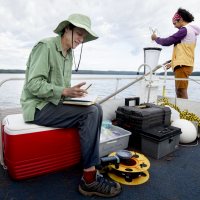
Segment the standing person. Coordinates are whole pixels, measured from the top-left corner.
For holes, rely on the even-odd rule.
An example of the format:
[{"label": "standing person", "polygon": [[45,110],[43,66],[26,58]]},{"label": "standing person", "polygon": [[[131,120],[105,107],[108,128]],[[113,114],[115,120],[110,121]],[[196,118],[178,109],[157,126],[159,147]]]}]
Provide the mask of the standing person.
[{"label": "standing person", "polygon": [[82,97],[88,92],[80,87],[86,84],[83,82],[71,87],[71,79],[73,55],[73,51],[78,45],[98,38],[95,33],[91,30],[91,22],[89,17],[81,14],[71,14],[67,20],[61,22],[54,31],[58,36],[41,40],[34,46],[27,62],[26,77],[25,82],[20,101],[22,106],[24,120],[38,125],[62,128],[77,127],[79,131],[83,164],[83,175],[79,187],[80,193],[90,196],[95,195],[106,197],[110,197],[115,196],[121,192],[121,186],[117,183],[109,181],[97,172],[95,166],[99,164],[99,150],[100,132],[102,120],[102,108],[97,104],[89,106],[62,105],[62,99],[66,97]]},{"label": "standing person", "polygon": [[[173,44],[174,46],[171,62],[170,64],[166,65],[167,69],[171,67],[174,72],[175,76],[175,78],[188,78],[191,74],[193,70],[194,62],[194,53],[196,44],[197,36],[200,32],[200,28],[197,26],[190,23],[195,20],[194,19],[193,15],[185,9],[179,8],[175,14],[172,19],[172,21],[175,27],[179,29],[176,33],[166,38],[161,38],[156,36],[155,32],[151,35],[151,39],[156,41],[155,42],[163,46],[169,46]],[[189,99],[188,98],[187,90],[188,86],[188,80],[175,80],[176,96],[179,98]]]}]

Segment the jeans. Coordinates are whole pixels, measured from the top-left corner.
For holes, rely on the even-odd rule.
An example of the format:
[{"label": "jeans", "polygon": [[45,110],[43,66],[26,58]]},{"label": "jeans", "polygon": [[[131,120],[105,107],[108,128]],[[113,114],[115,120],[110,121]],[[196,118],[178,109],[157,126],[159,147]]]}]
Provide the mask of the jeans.
[{"label": "jeans", "polygon": [[99,151],[100,134],[102,121],[103,114],[101,106],[99,104],[95,104],[90,106],[80,106],[64,105],[60,102],[57,106],[51,103],[48,103],[45,107],[40,110],[36,108],[35,117],[33,123],[44,126],[62,128],[78,128],[79,132],[81,148],[81,153],[83,164],[84,169],[100,164]]}]

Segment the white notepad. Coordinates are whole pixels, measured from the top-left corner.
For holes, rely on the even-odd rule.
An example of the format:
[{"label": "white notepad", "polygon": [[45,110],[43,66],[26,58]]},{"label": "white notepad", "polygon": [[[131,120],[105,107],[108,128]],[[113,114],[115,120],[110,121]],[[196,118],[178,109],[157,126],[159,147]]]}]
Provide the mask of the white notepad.
[{"label": "white notepad", "polygon": [[63,104],[80,105],[87,106],[95,104],[97,100],[97,96],[95,95],[91,95],[87,94],[86,96],[77,98],[71,98],[63,101]]}]

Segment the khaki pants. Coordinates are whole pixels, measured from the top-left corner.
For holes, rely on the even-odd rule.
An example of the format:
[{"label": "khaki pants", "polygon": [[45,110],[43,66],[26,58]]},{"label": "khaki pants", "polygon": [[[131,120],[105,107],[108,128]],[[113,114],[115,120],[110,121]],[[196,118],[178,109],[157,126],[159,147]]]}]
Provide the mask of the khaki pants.
[{"label": "khaki pants", "polygon": [[[188,78],[190,74],[191,76],[193,69],[193,67],[189,66],[187,66],[183,65],[181,66],[176,66],[174,70],[175,78]],[[179,89],[187,89],[188,87],[188,80],[176,80],[175,83],[176,88]]]}]

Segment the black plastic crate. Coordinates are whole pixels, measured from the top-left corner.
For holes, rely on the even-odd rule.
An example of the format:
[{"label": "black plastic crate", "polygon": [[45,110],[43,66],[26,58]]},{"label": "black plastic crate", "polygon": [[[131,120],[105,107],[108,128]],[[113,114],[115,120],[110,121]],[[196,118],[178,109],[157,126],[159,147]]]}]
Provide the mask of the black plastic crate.
[{"label": "black plastic crate", "polygon": [[124,106],[118,107],[117,111],[116,112],[116,120],[120,122],[121,123],[125,123],[134,129],[145,129],[156,126],[162,125],[169,126],[170,124],[171,112],[170,108],[162,106],[158,106],[153,104],[143,104],[145,105],[141,105],[132,107],[128,106]]},{"label": "black plastic crate", "polygon": [[125,123],[131,127],[133,129],[144,129],[164,124],[164,120],[162,115],[153,115],[146,117],[140,117],[131,115],[127,115],[119,111],[116,111],[116,115],[117,121],[121,121],[121,123]]}]

